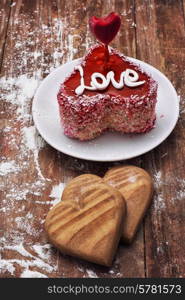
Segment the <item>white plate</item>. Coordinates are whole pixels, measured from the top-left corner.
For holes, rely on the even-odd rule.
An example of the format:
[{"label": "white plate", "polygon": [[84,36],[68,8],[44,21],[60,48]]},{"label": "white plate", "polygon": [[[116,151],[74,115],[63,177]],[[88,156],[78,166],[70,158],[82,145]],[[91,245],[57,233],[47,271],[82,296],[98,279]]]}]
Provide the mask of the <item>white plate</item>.
[{"label": "white plate", "polygon": [[99,137],[91,141],[81,142],[77,140],[66,137],[63,133],[60,121],[57,99],[56,97],[61,83],[81,60],[77,59],[63,65],[55,70],[45,78],[37,90],[33,102],[33,118],[36,126],[41,135],[45,140],[49,144],[56,149],[71,156],[88,160],[99,161],[113,161],[129,159],[145,153],[157,146],[167,138],[176,125],[179,113],[179,101],[175,90],[171,83],[160,71],[148,64],[136,59],[130,58],[133,62],[138,63],[147,71],[149,72],[158,83],[158,99],[156,109],[157,114],[156,127],[149,132],[144,134],[130,135],[122,135],[118,133],[114,133],[108,132],[104,133]]}]

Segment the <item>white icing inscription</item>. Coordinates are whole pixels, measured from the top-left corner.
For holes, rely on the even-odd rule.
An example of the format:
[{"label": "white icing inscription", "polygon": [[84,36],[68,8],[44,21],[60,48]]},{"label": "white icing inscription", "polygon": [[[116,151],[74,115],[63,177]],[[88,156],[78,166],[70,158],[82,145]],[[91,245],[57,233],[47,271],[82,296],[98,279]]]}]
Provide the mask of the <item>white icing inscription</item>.
[{"label": "white icing inscription", "polygon": [[135,71],[131,69],[127,69],[121,73],[119,82],[118,80],[117,82],[114,77],[114,73],[113,71],[109,71],[105,77],[103,74],[96,72],[91,75],[91,79],[90,86],[86,86],[84,82],[84,74],[82,66],[76,66],[75,69],[79,71],[81,77],[80,81],[80,85],[75,89],[75,93],[78,95],[82,95],[85,89],[90,90],[103,90],[107,88],[110,83],[111,82],[113,86],[117,89],[122,89],[125,85],[129,87],[136,87],[141,85],[145,83],[145,79],[144,81],[138,81],[139,77],[138,73]]}]

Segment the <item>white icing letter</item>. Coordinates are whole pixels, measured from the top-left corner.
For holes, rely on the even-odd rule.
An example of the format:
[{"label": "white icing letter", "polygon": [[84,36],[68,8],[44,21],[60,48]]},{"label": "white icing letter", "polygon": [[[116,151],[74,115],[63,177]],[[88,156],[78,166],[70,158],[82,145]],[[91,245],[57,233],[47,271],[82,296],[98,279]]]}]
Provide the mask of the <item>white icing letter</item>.
[{"label": "white icing letter", "polygon": [[[122,89],[124,86],[124,84],[129,87],[136,87],[141,85],[145,83],[145,81],[136,81],[140,78],[137,72],[131,69],[127,69],[121,73],[120,77],[120,81],[118,83],[115,79],[115,76],[113,71],[109,71],[105,77],[103,74],[96,72],[91,75],[91,81],[90,86],[86,86],[84,82],[84,74],[82,66],[76,66],[75,69],[79,71],[81,76],[80,85],[75,89],[75,93],[78,95],[82,95],[85,89],[90,90],[103,90],[107,88],[110,83],[111,82],[113,86],[117,89]],[[98,82],[98,78],[103,82]]]},{"label": "white icing letter", "polygon": [[[109,83],[103,74],[96,72],[97,73],[93,73],[91,77],[91,85],[95,87],[97,88],[95,89],[102,90],[103,90],[107,88],[109,84]],[[102,82],[101,83],[97,81],[97,78],[100,78]]]},{"label": "white icing letter", "polygon": [[129,87],[134,87],[139,86],[145,83],[145,81],[137,81],[139,77],[137,72],[133,70],[129,69],[126,69],[124,81],[126,86],[127,85]]},{"label": "white icing letter", "polygon": [[82,95],[85,89],[92,90],[96,90],[96,87],[92,86],[85,86],[84,79],[83,74],[84,76],[83,68],[81,66],[77,66],[76,65],[75,70],[78,70],[80,73],[81,78],[80,83],[80,85],[75,89],[75,93],[78,95]]},{"label": "white icing letter", "polygon": [[117,89],[122,89],[124,86],[124,79],[123,81],[125,74],[125,72],[122,72],[120,76],[120,80],[121,81],[117,82],[114,77],[114,73],[115,72],[112,71],[108,72],[107,77],[107,81],[109,81],[109,84],[111,80],[113,86]]}]

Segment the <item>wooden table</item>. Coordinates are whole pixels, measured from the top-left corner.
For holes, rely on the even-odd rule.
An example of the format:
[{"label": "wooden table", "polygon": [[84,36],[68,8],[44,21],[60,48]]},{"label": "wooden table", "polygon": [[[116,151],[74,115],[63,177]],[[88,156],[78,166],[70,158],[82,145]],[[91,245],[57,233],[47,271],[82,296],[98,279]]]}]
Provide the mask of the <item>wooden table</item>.
[{"label": "wooden table", "polygon": [[[1,179],[0,224],[0,244],[1,250],[0,277],[185,277],[185,260],[184,256],[185,242],[184,230],[185,222],[185,107],[183,95],[185,91],[185,0],[128,0],[120,1],[116,0],[104,1],[76,0],[72,1],[60,0],[0,0],[0,7],[0,67],[1,71],[0,88],[1,105],[0,120],[1,133],[0,137],[1,153],[0,174]],[[111,45],[125,54],[148,62],[166,74],[175,86],[181,98],[181,109],[179,121],[175,129],[168,139],[155,149],[144,155],[128,161],[112,163],[85,161],[68,156],[56,151],[43,141],[34,127],[31,112],[31,106],[34,93],[41,80],[55,68],[64,63],[85,54],[87,49],[95,42],[88,28],[88,20],[91,15],[103,16],[114,10],[122,16],[122,29]],[[146,216],[132,245],[128,246],[120,245],[113,267],[109,269],[101,267],[62,255],[48,243],[43,225],[47,213],[51,206],[59,200],[64,186],[70,179],[80,174],[89,172],[102,176],[110,166],[128,163],[142,167],[149,171],[153,177],[155,188],[153,203]]]}]

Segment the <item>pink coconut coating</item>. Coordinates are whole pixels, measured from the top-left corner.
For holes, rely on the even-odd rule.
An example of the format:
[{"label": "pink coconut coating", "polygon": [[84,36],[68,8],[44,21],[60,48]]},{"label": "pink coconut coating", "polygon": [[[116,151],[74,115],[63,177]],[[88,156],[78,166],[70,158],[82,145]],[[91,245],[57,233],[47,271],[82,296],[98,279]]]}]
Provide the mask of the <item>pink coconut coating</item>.
[{"label": "pink coconut coating", "polygon": [[[140,91],[139,89],[134,89],[126,90],[124,96],[124,91],[120,92],[119,90],[114,93],[109,91],[103,92],[95,91],[86,92],[80,96],[75,95],[74,90],[77,86],[74,87],[73,91],[69,90],[68,85],[71,76],[76,76],[76,71],[71,74],[64,82],[61,87],[57,96],[58,100],[62,125],[64,130],[64,134],[72,138],[76,138],[82,140],[90,140],[101,134],[105,130],[109,130],[118,131],[122,133],[143,133],[148,131],[154,127],[155,119],[156,119],[155,110],[157,95],[157,83],[145,72],[137,65],[130,62],[132,68],[140,72],[140,76],[145,76],[147,79],[147,89],[145,93]],[[125,57],[121,55],[115,50],[110,51],[123,60],[128,61]],[[86,62],[85,60],[88,54],[82,63],[84,68]],[[95,47],[88,52],[91,54]]]}]

